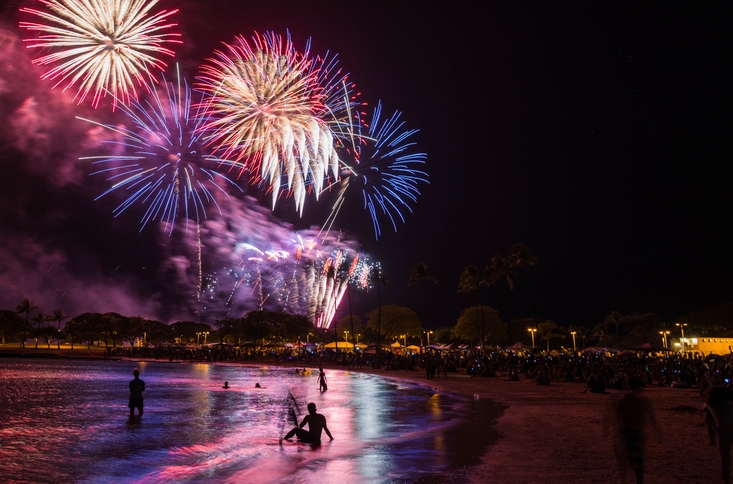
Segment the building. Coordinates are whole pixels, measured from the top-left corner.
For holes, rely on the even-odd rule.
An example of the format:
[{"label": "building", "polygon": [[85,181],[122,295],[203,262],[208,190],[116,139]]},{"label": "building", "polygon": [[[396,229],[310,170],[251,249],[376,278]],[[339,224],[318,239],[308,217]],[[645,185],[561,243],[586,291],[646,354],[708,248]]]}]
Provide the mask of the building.
[{"label": "building", "polygon": [[733,337],[721,337],[715,336],[711,337],[707,337],[676,338],[672,339],[673,344],[672,349],[679,352],[698,352],[704,354],[708,354],[727,355],[733,353]]}]

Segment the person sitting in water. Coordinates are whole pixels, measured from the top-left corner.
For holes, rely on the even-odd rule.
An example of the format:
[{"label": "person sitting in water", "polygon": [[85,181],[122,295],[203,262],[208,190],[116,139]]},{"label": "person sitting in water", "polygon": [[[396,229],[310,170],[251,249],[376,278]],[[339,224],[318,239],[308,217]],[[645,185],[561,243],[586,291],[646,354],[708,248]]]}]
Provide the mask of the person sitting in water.
[{"label": "person sitting in water", "polygon": [[[322,414],[316,413],[316,404],[311,402],[307,406],[309,414],[305,416],[299,426],[294,428],[284,436],[284,440],[289,440],[295,435],[301,442],[318,444],[321,440],[321,434],[324,430],[331,440],[334,440],[327,426],[326,419]],[[309,429],[308,432],[302,428],[308,423]]]},{"label": "person sitting in water", "polygon": [[255,384],[255,388],[262,388],[260,384],[258,382]]},{"label": "person sitting in water", "polygon": [[225,389],[229,389],[230,388],[228,384],[228,381],[225,381],[224,386],[221,388]]}]

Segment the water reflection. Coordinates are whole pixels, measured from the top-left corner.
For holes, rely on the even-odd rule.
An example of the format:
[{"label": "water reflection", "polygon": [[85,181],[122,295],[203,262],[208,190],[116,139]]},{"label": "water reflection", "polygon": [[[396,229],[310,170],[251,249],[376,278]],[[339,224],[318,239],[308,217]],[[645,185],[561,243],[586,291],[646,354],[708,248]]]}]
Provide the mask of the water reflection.
[{"label": "water reflection", "polygon": [[[297,482],[410,482],[426,475],[443,474],[466,461],[466,449],[456,444],[466,438],[464,429],[486,424],[474,407],[474,402],[436,394],[420,387],[394,383],[369,375],[328,371],[329,391],[319,393],[316,372],[297,373],[292,369],[196,364],[77,361],[0,360],[0,405],[11,412],[0,423],[0,462],[6,463],[3,478],[20,482],[242,482],[279,482],[285,479]],[[316,448],[293,443],[278,444],[278,437],[293,425],[286,409],[289,391],[299,404],[299,420],[306,414],[306,403],[312,400],[326,417],[335,440]],[[145,413],[139,423],[128,421],[127,403],[133,368],[138,368],[145,383]],[[475,462],[486,444],[478,437],[476,448],[469,448]],[[230,389],[222,389],[223,381],[228,381]]]}]

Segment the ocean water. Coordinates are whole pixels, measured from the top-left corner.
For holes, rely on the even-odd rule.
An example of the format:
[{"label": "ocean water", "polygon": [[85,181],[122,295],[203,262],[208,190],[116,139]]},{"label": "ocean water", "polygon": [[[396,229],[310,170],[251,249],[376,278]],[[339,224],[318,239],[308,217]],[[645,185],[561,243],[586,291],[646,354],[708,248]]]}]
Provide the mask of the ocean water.
[{"label": "ocean water", "polygon": [[[436,393],[431,389],[407,383],[398,383],[378,376],[327,369],[328,391],[319,393],[317,371],[300,373],[291,368],[253,367],[220,364],[21,359],[0,359],[0,464],[0,482],[160,483],[177,482],[315,483],[462,482],[492,441],[491,426],[497,414],[489,402]],[[294,425],[289,408],[293,407],[300,421],[307,412],[306,403],[316,403],[335,439],[330,442],[324,432],[322,446],[285,442],[280,446],[278,439]],[[146,383],[144,416],[138,421],[129,419],[128,384],[136,367]],[[221,388],[227,380],[231,389]]]}]

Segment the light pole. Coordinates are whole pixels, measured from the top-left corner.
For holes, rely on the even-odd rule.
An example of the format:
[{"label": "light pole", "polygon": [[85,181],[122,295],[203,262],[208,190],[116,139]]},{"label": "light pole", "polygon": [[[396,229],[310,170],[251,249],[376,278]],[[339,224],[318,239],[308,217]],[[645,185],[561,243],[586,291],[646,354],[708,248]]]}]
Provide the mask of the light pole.
[{"label": "light pole", "polygon": [[574,351],[577,351],[576,340],[576,333],[577,332],[573,331],[571,333],[573,339],[573,343]]},{"label": "light pole", "polygon": [[535,328],[528,328],[528,330],[531,334],[532,340],[532,346],[534,349],[535,345],[535,334],[537,331],[537,329]]},{"label": "light pole", "polygon": [[430,334],[434,333],[432,332],[434,331],[424,331],[424,332],[427,336],[427,345],[429,348],[430,344]]},{"label": "light pole", "polygon": [[313,335],[313,333],[307,333],[307,344],[309,344],[309,336]]},{"label": "light pole", "polygon": [[204,346],[207,342],[207,337],[209,333],[210,332],[204,332],[201,334],[203,334],[205,339],[204,344]]},{"label": "light pole", "polygon": [[356,344],[360,343],[359,342],[359,337],[362,335],[360,334],[356,334]]},{"label": "light pole", "polygon": [[196,332],[197,338],[197,344],[200,344],[200,335],[203,333],[199,332]]},{"label": "light pole", "polygon": [[676,326],[680,327],[682,340],[682,349],[683,353],[686,353],[686,345],[684,331],[684,327],[687,326],[687,323],[676,323]]},{"label": "light pole", "polygon": [[349,331],[347,330],[342,331],[344,332],[344,338],[347,343],[348,343],[348,337]]},{"label": "light pole", "polygon": [[665,349],[668,349],[667,340],[667,334],[671,333],[669,332],[671,331],[660,331],[659,333],[662,335],[663,339],[663,344]]}]

